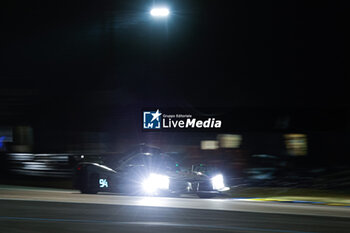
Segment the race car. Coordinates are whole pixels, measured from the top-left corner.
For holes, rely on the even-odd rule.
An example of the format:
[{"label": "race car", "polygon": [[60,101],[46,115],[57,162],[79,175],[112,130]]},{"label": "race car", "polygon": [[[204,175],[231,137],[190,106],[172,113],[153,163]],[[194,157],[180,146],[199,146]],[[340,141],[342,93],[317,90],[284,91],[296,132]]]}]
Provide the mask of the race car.
[{"label": "race car", "polygon": [[225,186],[223,174],[217,174],[210,177],[200,172],[184,170],[180,168],[179,164],[167,153],[162,153],[159,148],[143,145],[139,146],[117,161],[109,161],[108,163],[86,162],[82,161],[77,165],[74,186],[83,193],[88,194],[95,194],[99,192],[108,192],[125,193],[135,195],[166,196],[177,196],[187,193],[193,193],[202,198],[207,198],[214,197],[230,189]]}]

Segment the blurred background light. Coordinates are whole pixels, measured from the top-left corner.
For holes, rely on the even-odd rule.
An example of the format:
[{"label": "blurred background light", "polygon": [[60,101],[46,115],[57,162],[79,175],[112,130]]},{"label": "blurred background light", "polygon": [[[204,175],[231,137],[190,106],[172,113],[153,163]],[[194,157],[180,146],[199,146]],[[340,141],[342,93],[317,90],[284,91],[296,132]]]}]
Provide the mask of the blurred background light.
[{"label": "blurred background light", "polygon": [[162,7],[160,8],[152,8],[150,12],[151,15],[155,17],[165,17],[169,15],[169,13],[170,13],[168,8]]},{"label": "blurred background light", "polygon": [[218,141],[214,140],[202,140],[200,146],[202,150],[214,150],[218,149],[219,145]]},{"label": "blurred background light", "polygon": [[286,134],[284,135],[287,152],[288,154],[294,156],[303,156],[307,155],[307,135],[305,134]]},{"label": "blurred background light", "polygon": [[237,134],[219,134],[217,137],[219,144],[221,148],[239,148],[241,144],[242,138],[242,136]]}]

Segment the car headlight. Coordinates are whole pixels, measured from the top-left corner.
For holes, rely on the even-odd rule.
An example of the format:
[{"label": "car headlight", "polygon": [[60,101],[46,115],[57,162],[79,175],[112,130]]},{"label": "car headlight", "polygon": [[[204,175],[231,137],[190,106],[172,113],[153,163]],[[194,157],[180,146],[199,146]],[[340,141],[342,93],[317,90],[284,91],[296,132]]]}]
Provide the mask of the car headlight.
[{"label": "car headlight", "polygon": [[226,189],[224,182],[223,175],[219,174],[220,175],[217,175],[212,178],[211,179],[212,185],[214,190],[218,190],[220,191]]},{"label": "car headlight", "polygon": [[156,192],[159,190],[168,190],[169,188],[169,178],[168,176],[151,173],[148,178],[143,181],[142,184],[143,189],[146,193],[150,193],[151,194]]}]

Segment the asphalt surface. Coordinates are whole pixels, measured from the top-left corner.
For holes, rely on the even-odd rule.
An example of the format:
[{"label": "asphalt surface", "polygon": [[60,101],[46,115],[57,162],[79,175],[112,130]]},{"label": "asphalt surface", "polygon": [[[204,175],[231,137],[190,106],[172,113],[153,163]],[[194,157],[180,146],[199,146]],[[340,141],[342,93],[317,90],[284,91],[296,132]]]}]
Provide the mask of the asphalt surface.
[{"label": "asphalt surface", "polygon": [[75,191],[64,191],[0,187],[0,232],[43,232],[47,233],[64,232],[172,232],[271,232],[294,233],[317,232],[350,232],[350,208],[287,203],[254,202],[229,199],[200,199],[192,197],[182,198],[159,198],[135,197],[105,194],[99,195],[82,195]]}]

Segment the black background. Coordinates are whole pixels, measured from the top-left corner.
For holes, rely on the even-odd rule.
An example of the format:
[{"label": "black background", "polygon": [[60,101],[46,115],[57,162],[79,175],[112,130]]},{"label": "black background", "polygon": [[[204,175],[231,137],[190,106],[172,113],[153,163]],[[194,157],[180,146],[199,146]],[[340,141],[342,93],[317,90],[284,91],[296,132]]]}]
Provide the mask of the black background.
[{"label": "black background", "polygon": [[279,118],[290,117],[296,126],[288,126],[285,130],[331,130],[342,131],[348,129],[348,87],[345,80],[348,71],[345,62],[346,5],[332,1],[319,1],[315,3],[300,1],[172,1],[163,2],[172,10],[168,20],[159,20],[148,16],[153,1],[88,1],[16,1],[2,1],[1,8],[0,118],[3,124],[33,124],[39,134],[51,129],[62,130],[116,130],[120,132],[139,131],[139,110],[147,106],[155,107],[159,106],[189,108],[228,108],[225,114],[232,127],[226,130],[255,130],[269,131],[278,130],[275,125]]}]

